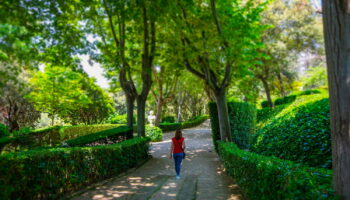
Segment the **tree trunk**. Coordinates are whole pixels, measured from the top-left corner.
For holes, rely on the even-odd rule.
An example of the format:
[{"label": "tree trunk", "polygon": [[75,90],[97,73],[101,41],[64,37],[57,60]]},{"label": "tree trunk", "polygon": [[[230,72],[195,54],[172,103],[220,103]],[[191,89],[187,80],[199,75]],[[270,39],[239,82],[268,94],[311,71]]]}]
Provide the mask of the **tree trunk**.
[{"label": "tree trunk", "polygon": [[323,0],[323,11],[324,29],[328,74],[330,98],[331,118],[332,146],[333,170],[333,183],[336,193],[343,199],[350,200],[350,114],[350,59],[350,1],[348,0],[337,1]]},{"label": "tree trunk", "polygon": [[264,88],[266,93],[267,99],[269,106],[269,107],[273,107],[273,103],[271,98],[270,89],[266,80],[262,79],[261,80],[263,83]]},{"label": "tree trunk", "polygon": [[285,91],[282,78],[280,73],[277,73],[277,77],[280,84],[280,88],[278,89],[280,89],[280,93],[282,97],[283,97],[287,96],[285,95]]},{"label": "tree trunk", "polygon": [[163,108],[163,102],[162,98],[158,98],[157,103],[157,107],[156,111],[157,109],[155,121],[155,126],[159,126],[161,120]]},{"label": "tree trunk", "polygon": [[145,98],[144,98],[141,96],[140,95],[137,99],[137,128],[138,136],[141,137],[145,137],[145,113],[146,101],[147,97]]},{"label": "tree trunk", "polygon": [[134,98],[131,96],[127,94],[124,96],[126,97],[127,111],[127,125],[129,128],[133,128],[133,116],[134,104],[135,98]]},{"label": "tree trunk", "polygon": [[231,130],[229,121],[228,108],[226,98],[226,92],[224,91],[219,91],[221,92],[216,92],[215,95],[218,113],[221,141],[232,141],[231,134]]}]

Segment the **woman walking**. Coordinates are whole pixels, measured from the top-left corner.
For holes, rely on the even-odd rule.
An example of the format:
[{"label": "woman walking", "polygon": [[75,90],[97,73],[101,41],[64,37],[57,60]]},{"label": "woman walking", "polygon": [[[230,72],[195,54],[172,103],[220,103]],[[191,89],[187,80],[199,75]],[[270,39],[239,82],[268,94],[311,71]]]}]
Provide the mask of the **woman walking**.
[{"label": "woman walking", "polygon": [[182,133],[181,130],[176,130],[175,135],[176,136],[172,138],[172,142],[170,154],[169,158],[171,159],[173,157],[174,159],[176,175],[176,179],[180,179],[181,163],[185,155],[184,151],[186,147],[185,144],[185,139],[186,138],[182,137]]}]

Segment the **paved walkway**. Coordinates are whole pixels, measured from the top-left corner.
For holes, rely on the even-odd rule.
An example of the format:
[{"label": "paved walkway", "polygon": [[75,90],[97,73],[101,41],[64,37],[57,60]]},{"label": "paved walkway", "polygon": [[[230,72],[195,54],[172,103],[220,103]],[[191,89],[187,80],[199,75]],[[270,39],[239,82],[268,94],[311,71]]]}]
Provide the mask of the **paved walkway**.
[{"label": "paved walkway", "polygon": [[243,199],[237,185],[233,184],[233,180],[223,172],[219,162],[218,157],[213,148],[208,121],[201,126],[184,130],[182,135],[186,138],[187,152],[186,158],[183,162],[181,179],[176,181],[173,160],[168,159],[170,148],[170,138],[173,137],[173,133],[166,133],[163,138],[162,142],[153,143],[151,149],[152,158],[137,170],[99,186],[73,198],[77,200],[84,199],[108,200],[110,199],[137,200],[135,199],[144,200],[148,199],[157,200],[170,200],[174,199],[187,200],[191,200],[195,199],[202,200],[210,200]]}]

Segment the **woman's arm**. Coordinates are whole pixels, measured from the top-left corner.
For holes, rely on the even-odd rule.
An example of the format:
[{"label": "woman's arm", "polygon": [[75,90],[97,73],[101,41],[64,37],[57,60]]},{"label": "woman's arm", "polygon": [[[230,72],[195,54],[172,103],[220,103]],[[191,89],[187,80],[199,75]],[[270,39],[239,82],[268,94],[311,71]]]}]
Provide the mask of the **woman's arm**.
[{"label": "woman's arm", "polygon": [[184,140],[182,145],[182,149],[185,150],[186,146],[185,144],[185,140]]},{"label": "woman's arm", "polygon": [[174,148],[173,143],[171,140],[171,145],[169,158],[171,159],[172,157],[173,152]]}]

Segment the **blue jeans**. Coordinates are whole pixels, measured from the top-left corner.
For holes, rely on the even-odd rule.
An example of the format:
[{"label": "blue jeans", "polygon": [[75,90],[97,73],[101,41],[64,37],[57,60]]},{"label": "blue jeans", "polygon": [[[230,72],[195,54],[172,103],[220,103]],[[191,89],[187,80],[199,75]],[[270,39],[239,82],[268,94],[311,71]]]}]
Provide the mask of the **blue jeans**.
[{"label": "blue jeans", "polygon": [[175,167],[176,175],[179,176],[180,176],[181,164],[183,157],[183,152],[179,153],[174,153],[173,156],[175,163]]}]

